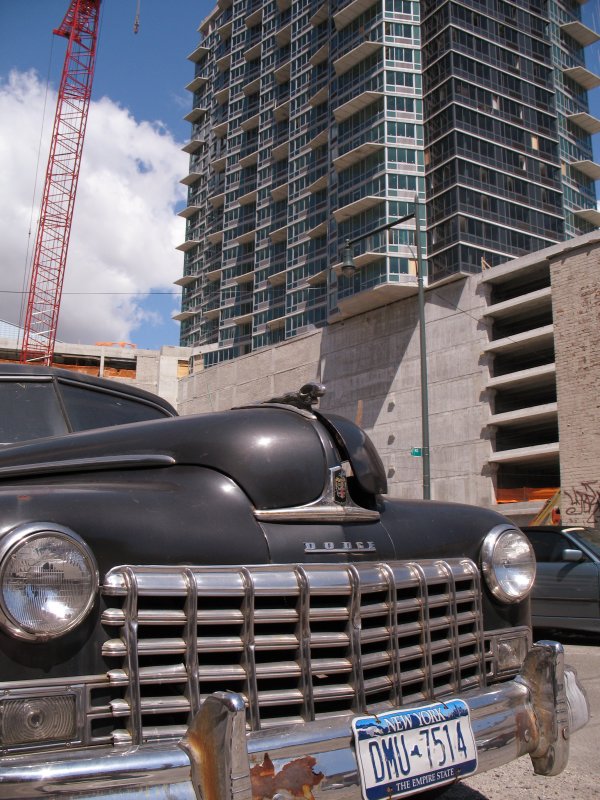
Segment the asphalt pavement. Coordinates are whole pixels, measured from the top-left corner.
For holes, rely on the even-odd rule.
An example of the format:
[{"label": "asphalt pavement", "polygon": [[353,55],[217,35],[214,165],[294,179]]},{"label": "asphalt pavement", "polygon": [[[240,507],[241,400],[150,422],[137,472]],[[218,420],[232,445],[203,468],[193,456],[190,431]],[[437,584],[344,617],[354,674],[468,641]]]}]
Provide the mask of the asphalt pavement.
[{"label": "asphalt pavement", "polygon": [[462,783],[451,788],[444,796],[444,800],[587,800],[600,797],[600,644],[595,644],[593,639],[570,638],[554,636],[565,645],[566,663],[574,667],[587,693],[591,708],[591,719],[587,726],[572,736],[568,767],[559,775],[552,778],[534,774],[530,758],[526,756],[502,768],[493,770],[466,780]]}]

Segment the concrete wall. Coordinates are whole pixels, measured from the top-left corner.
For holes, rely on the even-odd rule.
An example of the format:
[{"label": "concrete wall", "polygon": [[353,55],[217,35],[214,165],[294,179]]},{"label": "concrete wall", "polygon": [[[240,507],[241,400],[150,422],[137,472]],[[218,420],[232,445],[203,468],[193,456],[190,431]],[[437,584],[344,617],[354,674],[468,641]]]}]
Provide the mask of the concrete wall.
[{"label": "concrete wall", "polygon": [[135,385],[154,393],[176,406],[178,397],[178,383],[183,374],[191,353],[191,348],[171,346],[163,346],[159,352],[143,350],[137,351]]},{"label": "concrete wall", "polygon": [[593,241],[551,259],[551,272],[557,382],[561,472],[561,511],[563,523],[600,526],[600,398],[598,380],[600,373],[600,247]]},{"label": "concrete wall", "polygon": [[204,370],[200,370],[180,381],[177,407],[180,414],[190,414],[225,410],[235,406],[263,401],[290,391],[299,389],[303,383],[320,378],[320,361],[322,329],[309,334]]},{"label": "concrete wall", "polygon": [[[266,350],[199,372],[180,382],[178,409],[183,414],[219,410],[268,398],[300,387],[307,380],[321,380],[328,388],[319,405],[324,410],[331,410],[358,421],[371,435],[385,463],[391,497],[422,497],[422,458],[410,455],[412,447],[421,447],[420,357],[417,297],[412,297],[338,323]],[[483,344],[487,342],[485,327],[479,322],[484,301],[478,292],[478,277],[473,275],[426,291],[426,334],[427,338],[432,498],[487,505],[493,502],[492,483],[482,469],[491,448],[483,435],[490,410],[483,394],[487,369],[480,360]]]}]

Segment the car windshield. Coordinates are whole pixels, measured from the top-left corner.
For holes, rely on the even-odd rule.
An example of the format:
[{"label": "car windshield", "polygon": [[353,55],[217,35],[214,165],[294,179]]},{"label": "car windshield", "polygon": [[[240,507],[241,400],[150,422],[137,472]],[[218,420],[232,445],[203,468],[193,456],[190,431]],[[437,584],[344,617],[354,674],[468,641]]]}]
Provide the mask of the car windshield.
[{"label": "car windshield", "polygon": [[578,528],[570,530],[566,527],[565,531],[578,538],[580,538],[593,553],[600,558],[600,530],[587,528]]}]

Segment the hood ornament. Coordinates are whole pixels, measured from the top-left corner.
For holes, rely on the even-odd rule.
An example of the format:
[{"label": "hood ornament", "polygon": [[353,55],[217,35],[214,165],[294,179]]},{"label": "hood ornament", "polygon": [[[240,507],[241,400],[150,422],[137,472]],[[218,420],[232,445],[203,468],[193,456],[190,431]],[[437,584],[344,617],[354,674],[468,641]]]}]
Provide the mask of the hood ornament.
[{"label": "hood ornament", "polygon": [[288,392],[281,396],[272,398],[263,402],[291,405],[303,410],[311,411],[313,406],[317,404],[320,398],[325,394],[326,388],[324,384],[315,381],[311,381],[303,385],[298,392]]}]

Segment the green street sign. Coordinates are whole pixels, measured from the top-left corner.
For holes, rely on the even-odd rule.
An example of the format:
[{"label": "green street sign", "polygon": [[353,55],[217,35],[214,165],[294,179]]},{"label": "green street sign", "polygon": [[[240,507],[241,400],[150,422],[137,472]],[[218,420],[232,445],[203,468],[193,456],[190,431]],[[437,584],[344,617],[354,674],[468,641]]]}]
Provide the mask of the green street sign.
[{"label": "green street sign", "polygon": [[410,452],[411,456],[420,457],[422,457],[422,448],[418,447],[413,447]]}]

